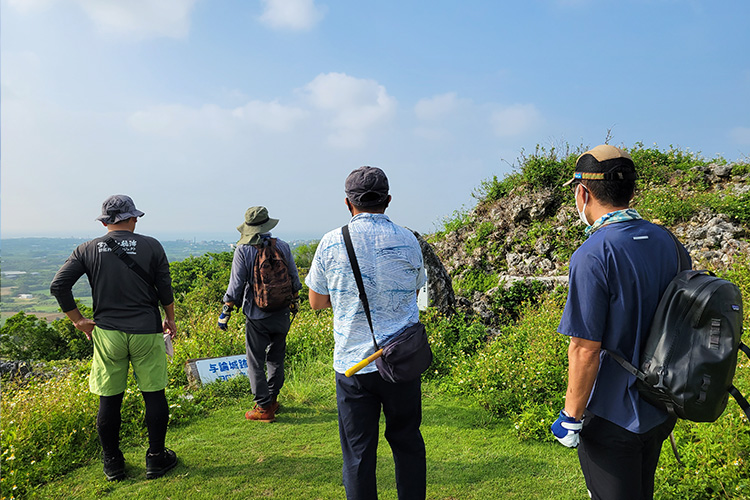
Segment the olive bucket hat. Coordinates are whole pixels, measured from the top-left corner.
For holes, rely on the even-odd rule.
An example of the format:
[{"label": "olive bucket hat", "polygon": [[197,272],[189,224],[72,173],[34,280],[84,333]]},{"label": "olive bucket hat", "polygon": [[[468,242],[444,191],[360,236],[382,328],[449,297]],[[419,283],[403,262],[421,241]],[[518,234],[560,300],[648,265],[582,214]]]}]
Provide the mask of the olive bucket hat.
[{"label": "olive bucket hat", "polygon": [[245,221],[236,228],[241,233],[241,237],[238,242],[237,245],[250,244],[256,244],[260,243],[260,239],[255,237],[263,233],[268,232],[278,224],[279,220],[275,219],[269,217],[267,208],[262,206],[257,206],[247,209],[245,215]]}]

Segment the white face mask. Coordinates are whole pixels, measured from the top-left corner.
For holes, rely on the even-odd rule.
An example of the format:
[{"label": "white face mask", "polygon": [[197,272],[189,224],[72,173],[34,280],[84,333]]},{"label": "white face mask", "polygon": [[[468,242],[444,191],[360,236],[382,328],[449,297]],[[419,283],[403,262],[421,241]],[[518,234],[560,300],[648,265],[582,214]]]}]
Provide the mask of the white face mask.
[{"label": "white face mask", "polygon": [[575,192],[576,202],[576,206],[579,216],[581,220],[587,227],[592,225],[588,221],[585,212],[587,206],[589,192],[584,188],[584,203],[582,209],[578,210],[578,204],[577,200],[578,198],[577,194],[579,189],[582,185],[577,183]]}]

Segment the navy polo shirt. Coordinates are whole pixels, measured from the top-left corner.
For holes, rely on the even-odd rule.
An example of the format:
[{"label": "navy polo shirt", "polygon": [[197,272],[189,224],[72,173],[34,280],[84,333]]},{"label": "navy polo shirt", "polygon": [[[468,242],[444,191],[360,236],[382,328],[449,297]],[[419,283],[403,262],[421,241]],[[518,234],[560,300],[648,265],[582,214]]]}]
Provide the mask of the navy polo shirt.
[{"label": "navy polo shirt", "polygon": [[[602,349],[599,372],[586,409],[596,415],[637,434],[645,433],[666,420],[669,414],[649,404],[640,397],[635,383],[636,379],[605,353],[605,349],[617,353],[637,367],[640,363],[640,349],[647,334],[661,296],[679,268],[678,251],[673,239],[663,228],[643,220],[630,220],[604,225],[596,231],[574,252],[570,264],[568,297],[557,332],[602,343]],[[679,251],[686,252],[680,244]]]}]

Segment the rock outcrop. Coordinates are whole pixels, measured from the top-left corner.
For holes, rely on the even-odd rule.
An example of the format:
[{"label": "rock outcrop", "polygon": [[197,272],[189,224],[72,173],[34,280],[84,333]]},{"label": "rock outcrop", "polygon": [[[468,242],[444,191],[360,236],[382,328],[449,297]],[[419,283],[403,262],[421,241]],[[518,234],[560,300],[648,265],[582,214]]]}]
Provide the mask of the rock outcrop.
[{"label": "rock outcrop", "polygon": [[[550,190],[531,191],[521,186],[502,199],[489,203],[481,203],[468,214],[469,224],[432,240],[437,262],[442,260],[447,277],[441,276],[432,298],[438,303],[444,300],[451,301],[457,308],[472,311],[486,322],[492,323],[491,298],[501,286],[507,288],[520,281],[537,280],[552,288],[560,284],[567,285],[567,268],[570,255],[584,240],[583,228],[571,199],[560,200],[559,195]],[[690,252],[695,268],[728,269],[739,258],[745,258],[750,252],[750,228],[726,214],[719,213],[705,207],[686,220],[669,227]],[[750,192],[750,174],[732,175],[733,165],[712,164],[694,168],[689,174],[694,185],[703,186],[704,190],[742,196]],[[459,284],[467,276],[478,272],[486,276],[497,277],[497,285],[484,292],[475,292],[470,296],[444,299],[436,294],[444,294],[450,278]]]}]

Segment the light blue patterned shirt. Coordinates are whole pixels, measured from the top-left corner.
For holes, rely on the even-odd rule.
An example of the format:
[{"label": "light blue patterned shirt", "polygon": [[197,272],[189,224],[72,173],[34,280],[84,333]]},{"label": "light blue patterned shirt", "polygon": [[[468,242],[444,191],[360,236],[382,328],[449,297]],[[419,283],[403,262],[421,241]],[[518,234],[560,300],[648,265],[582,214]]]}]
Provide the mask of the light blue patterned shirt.
[{"label": "light blue patterned shirt", "polygon": [[[427,282],[419,243],[411,231],[395,224],[384,214],[361,213],[350,219],[349,228],[370,306],[375,336],[379,345],[384,345],[393,337],[419,320],[416,292]],[[341,232],[340,227],[328,233],[321,239],[305,282],[311,290],[319,294],[330,296],[334,317],[334,370],[341,373],[373,353],[375,349]],[[371,363],[359,373],[366,373],[376,371],[375,363]]]}]

